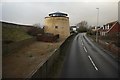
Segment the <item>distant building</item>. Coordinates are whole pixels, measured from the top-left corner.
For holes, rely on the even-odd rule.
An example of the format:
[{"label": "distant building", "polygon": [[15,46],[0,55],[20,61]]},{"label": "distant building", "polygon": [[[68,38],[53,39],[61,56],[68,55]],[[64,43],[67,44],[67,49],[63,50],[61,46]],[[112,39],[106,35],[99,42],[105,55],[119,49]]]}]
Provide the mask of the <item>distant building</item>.
[{"label": "distant building", "polygon": [[96,31],[100,29],[101,27],[100,26],[96,27],[97,26],[93,26],[92,25],[91,30],[95,32]]},{"label": "distant building", "polygon": [[70,34],[70,28],[69,21],[69,17],[66,17],[69,15],[64,13],[58,12],[56,12],[54,13],[49,14],[49,17],[45,17],[44,24],[44,32],[47,33],[51,33],[55,35],[59,34],[59,37],[62,38],[67,38]]},{"label": "distant building", "polygon": [[108,23],[99,29],[100,35],[103,36],[109,35],[110,36],[114,35],[114,36],[118,34],[119,32],[120,34],[120,25],[118,21],[116,21]]},{"label": "distant building", "polygon": [[77,27],[75,26],[70,26],[70,32],[72,33],[73,32],[77,32]]}]

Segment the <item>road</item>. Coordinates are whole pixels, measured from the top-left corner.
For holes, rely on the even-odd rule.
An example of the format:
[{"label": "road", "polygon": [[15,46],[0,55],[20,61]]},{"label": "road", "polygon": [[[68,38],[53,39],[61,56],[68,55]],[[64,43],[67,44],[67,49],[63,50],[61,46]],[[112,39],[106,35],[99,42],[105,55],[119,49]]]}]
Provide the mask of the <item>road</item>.
[{"label": "road", "polygon": [[88,38],[87,37],[85,34],[86,33],[81,33],[76,36],[71,44],[70,48],[65,49],[67,50],[64,62],[60,75],[61,78],[118,78],[120,76],[119,69],[119,65],[117,61],[110,55],[108,54],[110,53],[107,53],[102,49],[96,45]]}]

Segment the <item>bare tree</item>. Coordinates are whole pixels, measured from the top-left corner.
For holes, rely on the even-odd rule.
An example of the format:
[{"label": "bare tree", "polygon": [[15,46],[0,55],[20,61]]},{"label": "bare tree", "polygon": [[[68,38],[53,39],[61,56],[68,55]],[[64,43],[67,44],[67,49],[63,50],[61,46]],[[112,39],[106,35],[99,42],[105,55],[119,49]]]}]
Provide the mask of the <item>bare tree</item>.
[{"label": "bare tree", "polygon": [[83,21],[79,22],[76,26],[78,27],[77,31],[80,32],[86,32],[88,27],[87,21]]},{"label": "bare tree", "polygon": [[40,23],[36,23],[32,25],[35,27],[41,28],[42,27]]},{"label": "bare tree", "polygon": [[32,35],[33,36],[37,36],[39,34],[43,34],[44,32],[44,30],[40,24],[41,23],[37,23],[32,25],[34,26],[32,27],[28,30],[28,34]]},{"label": "bare tree", "polygon": [[77,26],[77,27],[81,28],[79,27],[86,27],[87,29],[88,25],[87,21],[82,21],[78,23]]}]

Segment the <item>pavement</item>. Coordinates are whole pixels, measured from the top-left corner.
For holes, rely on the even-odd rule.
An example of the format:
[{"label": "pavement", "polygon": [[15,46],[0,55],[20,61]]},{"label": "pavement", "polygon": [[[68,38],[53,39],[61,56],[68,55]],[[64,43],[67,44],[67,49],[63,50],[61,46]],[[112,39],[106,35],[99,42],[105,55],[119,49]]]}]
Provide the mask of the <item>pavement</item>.
[{"label": "pavement", "polygon": [[63,66],[61,70],[60,77],[61,78],[119,78],[120,74],[120,68],[119,70],[120,65],[115,59],[115,58],[110,55],[102,49],[96,45],[87,37],[85,33],[80,33],[77,35],[76,36],[71,44],[67,49],[66,47],[66,54]]}]

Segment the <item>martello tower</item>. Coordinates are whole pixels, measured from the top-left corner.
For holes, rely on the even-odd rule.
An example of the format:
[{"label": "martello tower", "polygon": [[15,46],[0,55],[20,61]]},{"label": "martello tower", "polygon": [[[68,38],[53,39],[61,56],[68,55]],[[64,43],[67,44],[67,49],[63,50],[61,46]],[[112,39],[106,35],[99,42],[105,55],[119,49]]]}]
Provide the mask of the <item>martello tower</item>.
[{"label": "martello tower", "polygon": [[53,13],[49,14],[49,17],[45,17],[44,24],[44,29],[45,33],[50,33],[55,34],[53,35],[59,34],[60,38],[67,38],[70,34],[69,20],[69,17],[67,17],[68,15],[64,13],[58,12]]}]

